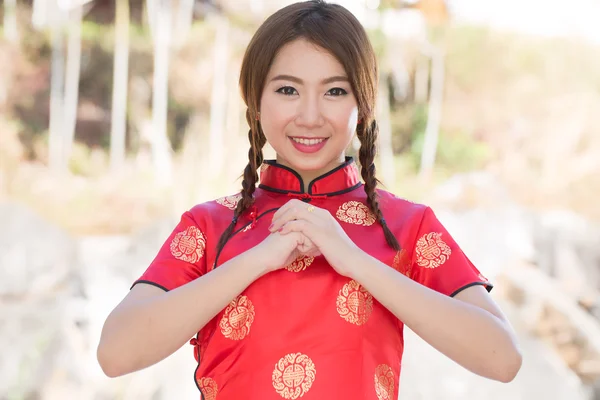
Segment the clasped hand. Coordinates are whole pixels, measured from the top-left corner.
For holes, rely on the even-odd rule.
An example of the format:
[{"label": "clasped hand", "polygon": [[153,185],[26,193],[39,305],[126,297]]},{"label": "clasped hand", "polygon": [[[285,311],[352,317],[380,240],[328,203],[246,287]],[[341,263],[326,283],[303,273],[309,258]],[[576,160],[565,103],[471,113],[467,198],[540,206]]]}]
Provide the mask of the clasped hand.
[{"label": "clasped hand", "polygon": [[351,276],[353,266],[348,261],[352,252],[358,249],[329,211],[314,206],[299,200],[293,199],[280,208],[273,216],[271,225],[269,229],[273,235],[279,235],[282,239],[286,237],[294,238],[297,244],[293,251],[298,255],[317,256],[322,254],[336,271],[345,276]]}]

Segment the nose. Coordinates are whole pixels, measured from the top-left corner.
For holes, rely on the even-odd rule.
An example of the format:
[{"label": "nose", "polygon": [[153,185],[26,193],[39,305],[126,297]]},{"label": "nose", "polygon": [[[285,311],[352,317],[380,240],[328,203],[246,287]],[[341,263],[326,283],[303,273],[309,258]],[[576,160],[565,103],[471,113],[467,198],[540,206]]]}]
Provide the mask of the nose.
[{"label": "nose", "polygon": [[296,124],[303,127],[308,128],[312,128],[321,126],[324,122],[322,111],[322,106],[318,97],[319,96],[304,96],[299,103],[297,113]]}]

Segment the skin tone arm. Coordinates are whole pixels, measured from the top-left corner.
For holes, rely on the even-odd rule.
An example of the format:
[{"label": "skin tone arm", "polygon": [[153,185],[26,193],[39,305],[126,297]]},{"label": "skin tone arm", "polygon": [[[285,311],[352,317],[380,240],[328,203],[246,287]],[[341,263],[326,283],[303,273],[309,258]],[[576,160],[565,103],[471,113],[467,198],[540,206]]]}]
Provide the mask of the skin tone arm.
[{"label": "skin tone arm", "polygon": [[315,245],[337,272],[357,281],[391,312],[428,343],[465,368],[479,375],[503,382],[509,382],[515,377],[521,367],[522,359],[512,327],[484,288],[476,286],[465,289],[454,298],[449,297],[432,290],[410,279],[366,253],[356,246],[329,212],[292,199],[274,214],[271,230],[283,233],[301,232]]},{"label": "skin tone arm", "polygon": [[145,284],[137,284],[108,317],[103,328],[97,352],[98,361],[105,374],[110,377],[121,376],[150,366],[169,356],[179,348],[225,307],[250,284],[264,274],[288,264],[299,256],[302,249],[315,248],[302,234],[286,235],[272,234],[257,246],[228,261],[219,267],[187,284],[168,292],[153,286]]},{"label": "skin tone arm", "polygon": [[458,293],[454,299],[432,290],[414,281],[357,248],[351,252],[346,252],[344,262],[352,272],[350,276],[364,287],[383,305],[422,338],[435,348],[465,368],[479,375],[503,382],[509,382],[513,380],[520,368],[522,360],[514,333],[509,323],[482,286],[472,286]]}]

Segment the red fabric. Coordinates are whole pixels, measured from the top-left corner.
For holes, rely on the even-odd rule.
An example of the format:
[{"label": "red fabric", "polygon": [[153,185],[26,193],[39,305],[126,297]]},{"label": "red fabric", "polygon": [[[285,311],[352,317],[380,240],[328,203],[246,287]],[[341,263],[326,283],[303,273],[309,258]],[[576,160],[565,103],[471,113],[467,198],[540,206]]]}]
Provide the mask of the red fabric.
[{"label": "red fabric", "polygon": [[[206,400],[268,399],[325,399],[376,400],[397,398],[403,343],[402,323],[356,282],[337,274],[322,257],[300,259],[283,269],[266,275],[254,282],[203,328],[192,342],[195,358],[200,361],[194,377]],[[428,207],[403,200],[383,190],[379,191],[380,205],[388,226],[399,240],[403,251],[396,252],[387,245],[382,229],[366,206],[366,196],[359,180],[358,169],[351,159],[344,165],[312,183],[305,198],[317,207],[329,210],[352,239],[364,250],[386,264],[422,284],[447,295],[452,295],[470,285],[479,283],[491,290],[491,285],[471,263]],[[233,235],[216,260],[215,248],[220,235],[230,223],[239,195],[230,196],[196,206],[186,213],[153,262],[140,279],[172,290],[199,277],[259,243],[266,238],[273,213],[289,200],[289,191],[300,193],[302,186],[294,172],[270,162],[261,169],[261,185],[255,192],[255,208],[238,219]]]}]

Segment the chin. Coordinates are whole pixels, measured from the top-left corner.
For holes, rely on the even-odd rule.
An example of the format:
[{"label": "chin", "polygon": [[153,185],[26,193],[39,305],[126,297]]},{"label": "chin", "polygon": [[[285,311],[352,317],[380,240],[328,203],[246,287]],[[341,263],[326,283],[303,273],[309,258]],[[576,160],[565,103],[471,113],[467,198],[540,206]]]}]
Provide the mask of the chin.
[{"label": "chin", "polygon": [[321,157],[299,156],[287,158],[288,165],[293,169],[300,171],[318,171],[327,168],[327,166],[331,164],[331,160],[328,160],[326,157],[320,156]]}]

